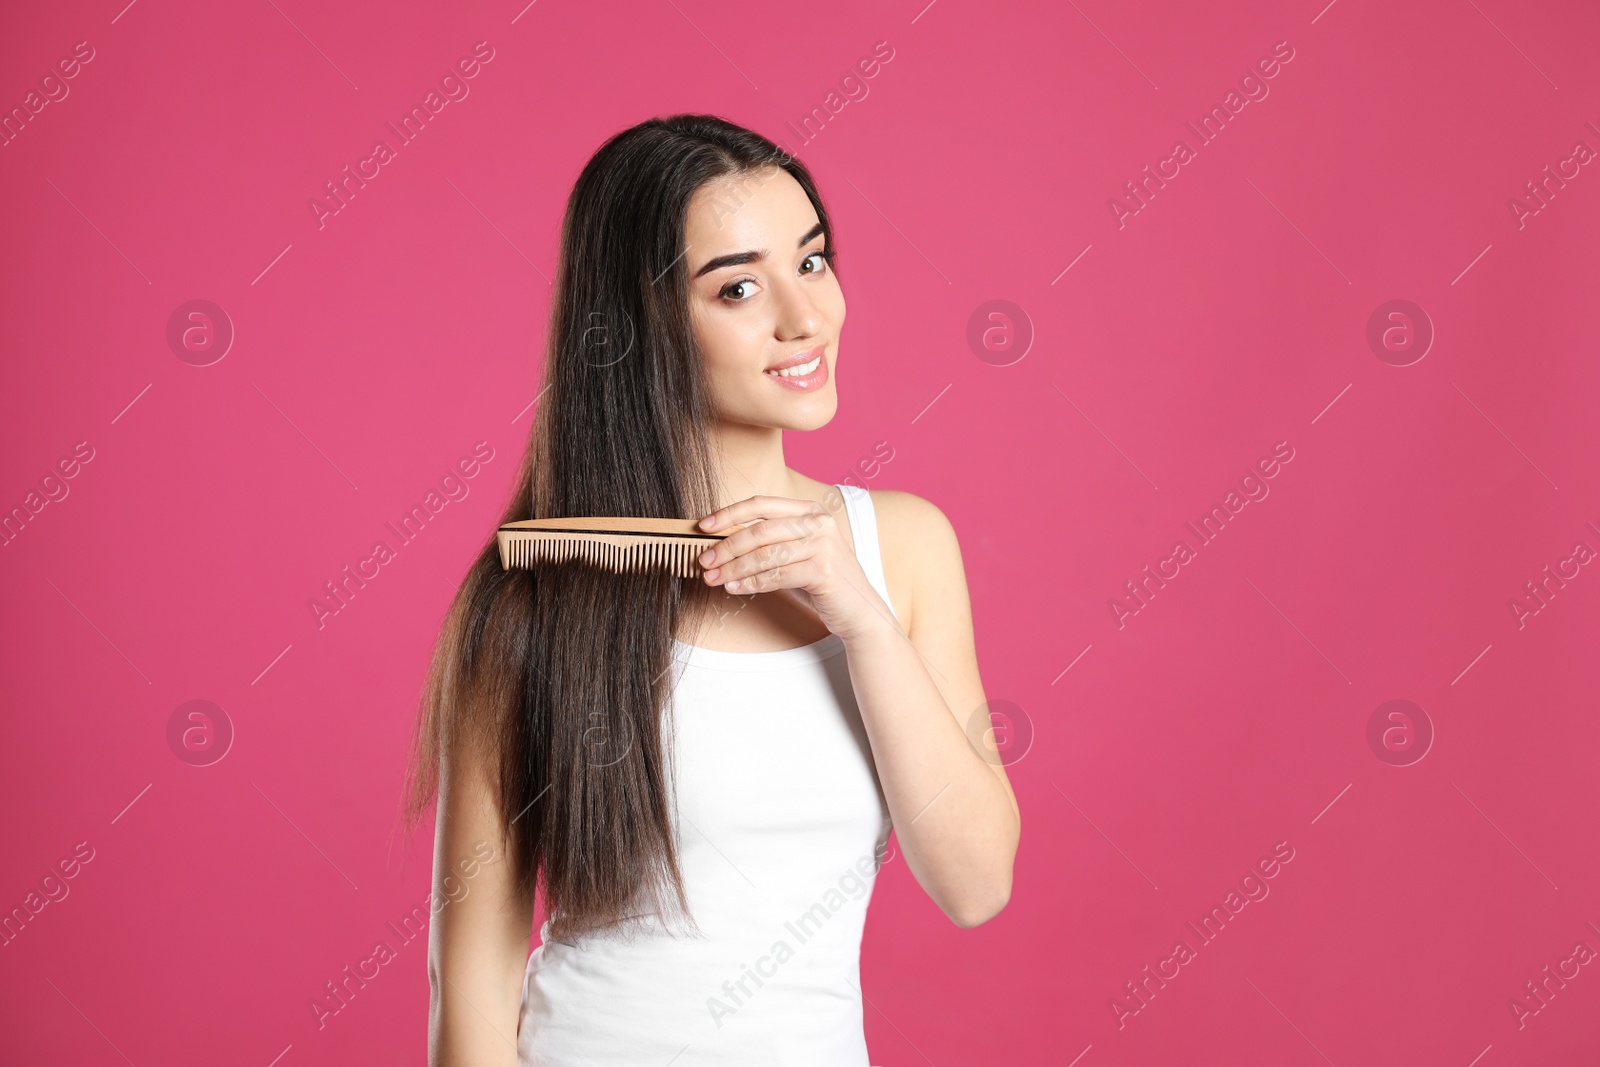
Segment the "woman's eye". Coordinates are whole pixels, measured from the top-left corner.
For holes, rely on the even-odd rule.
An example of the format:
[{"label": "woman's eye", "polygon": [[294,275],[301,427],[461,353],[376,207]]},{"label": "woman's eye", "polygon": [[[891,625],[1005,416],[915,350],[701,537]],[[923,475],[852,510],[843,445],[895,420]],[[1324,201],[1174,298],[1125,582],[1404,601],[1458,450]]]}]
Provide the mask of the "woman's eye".
[{"label": "woman's eye", "polygon": [[[752,279],[741,279],[725,286],[718,294],[719,299],[737,303],[747,302],[748,297],[734,297],[735,292],[749,286],[753,286],[757,283]],[[804,270],[801,272],[815,274],[823,271],[825,264],[832,260],[835,252],[825,250],[812,253],[802,261],[802,265],[813,264],[809,270]]]}]

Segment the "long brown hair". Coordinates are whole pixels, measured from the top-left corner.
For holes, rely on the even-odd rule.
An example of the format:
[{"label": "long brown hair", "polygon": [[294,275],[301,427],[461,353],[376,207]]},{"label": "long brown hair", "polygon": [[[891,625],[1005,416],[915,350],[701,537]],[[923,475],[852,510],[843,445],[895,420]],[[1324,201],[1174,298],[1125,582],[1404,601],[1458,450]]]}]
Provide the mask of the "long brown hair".
[{"label": "long brown hair", "polygon": [[[671,690],[673,639],[681,623],[710,606],[710,590],[702,581],[652,573],[619,574],[578,560],[504,571],[491,529],[444,618],[420,699],[403,816],[406,832],[414,831],[437,796],[440,758],[453,751],[486,753],[518,891],[531,898],[542,881],[554,939],[567,940],[591,930],[623,927],[639,913],[689,912],[673,843],[671,755],[662,719]],[[713,407],[690,316],[685,231],[691,197],[708,180],[752,178],[774,166],[791,174],[811,200],[832,251],[829,217],[808,169],[769,139],[714,116],[687,114],[650,119],[611,137],[585,165],[566,204],[538,411],[501,523],[531,518],[601,515],[696,518],[718,508]]]}]

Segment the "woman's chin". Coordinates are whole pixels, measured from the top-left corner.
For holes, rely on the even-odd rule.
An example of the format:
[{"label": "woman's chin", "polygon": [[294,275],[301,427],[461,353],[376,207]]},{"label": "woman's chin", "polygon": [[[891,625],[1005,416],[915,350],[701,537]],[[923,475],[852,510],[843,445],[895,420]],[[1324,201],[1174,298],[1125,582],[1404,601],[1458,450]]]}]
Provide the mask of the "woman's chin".
[{"label": "woman's chin", "polygon": [[769,399],[762,403],[747,406],[737,414],[728,417],[727,421],[744,425],[769,427],[799,432],[817,429],[831,422],[838,410],[837,392],[830,386],[813,394],[797,394],[774,403]]},{"label": "woman's chin", "polygon": [[818,393],[800,398],[788,405],[782,410],[773,413],[773,424],[787,430],[806,431],[818,429],[831,421],[838,411],[837,393],[830,387]]}]

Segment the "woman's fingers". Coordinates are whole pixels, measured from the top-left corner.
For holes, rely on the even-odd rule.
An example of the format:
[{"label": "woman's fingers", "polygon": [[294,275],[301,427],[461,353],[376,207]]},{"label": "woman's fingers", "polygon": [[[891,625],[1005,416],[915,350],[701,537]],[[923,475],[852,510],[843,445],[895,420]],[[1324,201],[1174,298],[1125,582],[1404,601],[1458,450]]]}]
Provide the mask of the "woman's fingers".
[{"label": "woman's fingers", "polygon": [[791,498],[771,496],[753,496],[719,509],[701,520],[700,524],[703,529],[714,530],[728,525],[777,516],[801,514],[815,506],[813,502]]},{"label": "woman's fingers", "polygon": [[725,566],[732,561],[774,546],[801,541],[791,524],[781,520],[762,520],[724,539],[719,543],[705,550],[699,558],[703,566],[708,569]]},{"label": "woman's fingers", "polygon": [[749,578],[761,572],[793,565],[814,555],[814,546],[806,542],[790,540],[785,540],[769,544],[758,545],[746,552],[719,557],[720,562],[705,571],[706,580],[713,585],[726,584],[733,580]]},{"label": "woman's fingers", "polygon": [[[727,567],[730,562],[773,546],[807,543],[812,535],[822,530],[830,517],[810,502],[775,498],[756,497],[739,503],[711,516],[718,519],[717,526],[734,523],[752,523],[704,551],[698,559],[707,572]],[[749,510],[737,517],[722,518],[724,513],[736,511],[747,506]],[[717,577],[708,573],[708,580]]]},{"label": "woman's fingers", "polygon": [[720,583],[731,593],[742,594],[752,594],[780,589],[801,590],[811,579],[806,559],[780,562],[768,567],[760,567],[741,577],[724,578]]}]

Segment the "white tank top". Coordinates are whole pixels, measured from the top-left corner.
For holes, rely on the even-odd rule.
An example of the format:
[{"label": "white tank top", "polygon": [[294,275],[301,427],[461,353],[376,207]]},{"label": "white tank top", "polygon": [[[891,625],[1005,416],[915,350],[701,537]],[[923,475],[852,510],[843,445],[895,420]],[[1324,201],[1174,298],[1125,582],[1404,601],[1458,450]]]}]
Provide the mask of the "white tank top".
[{"label": "white tank top", "polygon": [[[842,639],[831,633],[817,642],[785,650],[751,653],[712,650],[675,641],[675,682],[662,728],[673,746],[676,842],[686,898],[701,935],[659,922],[628,940],[605,935],[584,937],[574,944],[550,940],[548,920],[525,971],[517,1046],[520,1067],[868,1067],[858,960],[865,915],[891,823],[856,702]],[[867,490],[840,484],[858,558],[869,581],[888,604],[874,510]]]}]

